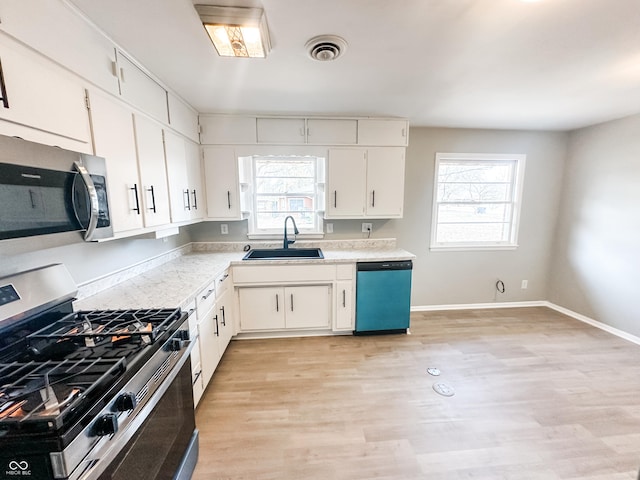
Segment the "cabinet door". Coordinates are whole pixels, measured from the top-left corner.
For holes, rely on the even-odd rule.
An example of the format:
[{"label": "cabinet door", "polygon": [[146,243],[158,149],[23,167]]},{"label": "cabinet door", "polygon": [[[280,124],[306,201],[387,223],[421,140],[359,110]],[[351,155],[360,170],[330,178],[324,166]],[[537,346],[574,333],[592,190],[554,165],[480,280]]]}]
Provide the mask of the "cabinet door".
[{"label": "cabinet door", "polygon": [[241,215],[238,192],[239,188],[237,162],[234,149],[230,147],[204,147],[204,172],[206,189],[207,219],[220,220],[241,219]]},{"label": "cabinet door", "polygon": [[[4,81],[4,88],[0,95],[0,118],[21,127],[32,127],[33,133],[25,128],[25,134],[19,134],[26,139],[91,153],[91,136],[86,104],[84,87],[76,78],[45,58],[19,45],[0,34],[0,59]],[[18,134],[14,129],[0,125],[0,132],[9,135]],[[60,136],[60,140],[37,134],[38,130]]]},{"label": "cabinet door", "polygon": [[172,222],[182,222],[190,220],[191,216],[191,192],[189,187],[188,174],[188,168],[186,160],[186,151],[185,142],[182,137],[168,130],[164,130],[164,143],[168,185],[169,191],[170,209]]},{"label": "cabinet door", "polygon": [[204,202],[205,200],[203,184],[203,178],[200,152],[200,148],[198,144],[189,141],[185,141],[185,149],[186,155],[188,183],[191,197],[190,204],[190,215],[191,219],[204,219],[206,206]]},{"label": "cabinet door", "polygon": [[143,228],[143,223],[141,197],[142,191],[139,181],[133,121],[133,113],[121,102],[96,90],[91,90],[90,95],[90,115],[94,141],[95,154],[106,159],[108,179],[109,206],[115,233]]},{"label": "cabinet door", "polygon": [[199,337],[194,340],[194,346],[190,357],[192,370],[192,384],[194,403],[194,407],[197,406],[202,396],[204,390],[204,386],[202,380],[202,368],[200,347],[200,343]]},{"label": "cabinet door", "polygon": [[353,280],[347,281],[338,281],[336,284],[336,318],[334,330],[354,330],[354,322],[353,293]]},{"label": "cabinet door", "polygon": [[318,145],[357,145],[357,120],[353,119],[307,119],[307,143]]},{"label": "cabinet door", "polygon": [[364,214],[364,203],[366,192],[366,161],[364,149],[330,149],[329,152],[326,194],[326,209],[325,218],[361,218]]},{"label": "cabinet door", "polygon": [[233,334],[234,324],[233,293],[233,289],[231,288],[225,291],[216,302],[218,310],[219,328],[220,332],[219,341],[220,353],[223,354],[229,343]]},{"label": "cabinet door", "polygon": [[138,161],[142,191],[142,207],[145,226],[150,227],[166,224],[170,222],[170,214],[167,181],[164,155],[163,134],[160,125],[140,115],[134,114],[134,120]]},{"label": "cabinet door", "polygon": [[277,287],[247,287],[238,289],[240,310],[239,314],[241,331],[248,331],[282,329],[285,328],[285,312],[284,289]]},{"label": "cabinet door", "polygon": [[286,320],[285,325],[287,329],[322,328],[329,328],[331,315],[330,314],[330,287],[326,285],[321,286],[305,286],[287,287],[284,289],[285,303],[285,316]]},{"label": "cabinet door", "polygon": [[370,146],[406,146],[408,143],[408,122],[405,120],[360,119],[358,122],[358,144]]},{"label": "cabinet door", "polygon": [[119,73],[120,89],[123,98],[149,115],[164,123],[168,123],[167,94],[166,90],[119,51],[117,53]]},{"label": "cabinet door", "polygon": [[256,117],[210,116],[202,115],[199,119],[201,129],[200,140],[202,144],[231,144],[235,145],[244,144],[256,144]]},{"label": "cabinet door", "polygon": [[195,142],[199,142],[198,116],[196,112],[174,95],[170,93],[167,93],[167,101],[169,113],[169,122],[172,127],[173,128]]},{"label": "cabinet door", "polygon": [[215,304],[206,314],[199,318],[198,331],[199,329],[200,353],[202,373],[203,388],[206,388],[216,368],[220,358],[219,341],[219,318]]},{"label": "cabinet door", "polygon": [[367,156],[367,196],[366,215],[370,217],[381,218],[402,217],[403,212],[405,151],[405,147],[382,147],[368,149]]},{"label": "cabinet door", "polygon": [[280,144],[290,145],[293,144],[301,144],[305,143],[305,122],[304,118],[257,118],[257,143]]}]

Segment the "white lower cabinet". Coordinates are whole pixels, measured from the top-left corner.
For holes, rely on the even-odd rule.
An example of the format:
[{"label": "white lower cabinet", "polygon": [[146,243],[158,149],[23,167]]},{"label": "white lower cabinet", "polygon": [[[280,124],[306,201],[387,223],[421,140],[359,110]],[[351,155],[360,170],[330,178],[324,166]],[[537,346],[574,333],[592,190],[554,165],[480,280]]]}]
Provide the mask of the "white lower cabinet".
[{"label": "white lower cabinet", "polygon": [[239,289],[240,319],[240,331],[263,331],[283,329],[325,329],[330,327],[330,299],[331,289],[330,285],[314,285],[310,286],[262,287],[244,287]]},{"label": "white lower cabinet", "polygon": [[337,331],[347,331],[354,330],[355,326],[354,320],[355,318],[353,280],[343,280],[336,283],[336,310],[334,330]]},{"label": "white lower cabinet", "polygon": [[206,388],[217,366],[221,356],[218,338],[219,334],[219,318],[215,303],[203,316],[198,318],[198,329],[199,337],[203,387]]}]

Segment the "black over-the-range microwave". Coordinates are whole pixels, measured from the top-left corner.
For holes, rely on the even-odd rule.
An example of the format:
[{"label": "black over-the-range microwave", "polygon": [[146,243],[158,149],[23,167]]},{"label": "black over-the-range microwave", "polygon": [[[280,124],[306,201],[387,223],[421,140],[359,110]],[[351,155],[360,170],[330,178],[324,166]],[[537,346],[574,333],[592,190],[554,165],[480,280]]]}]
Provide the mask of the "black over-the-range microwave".
[{"label": "black over-the-range microwave", "polygon": [[0,135],[0,240],[79,230],[87,242],[113,237],[107,194],[106,163],[103,158]]}]

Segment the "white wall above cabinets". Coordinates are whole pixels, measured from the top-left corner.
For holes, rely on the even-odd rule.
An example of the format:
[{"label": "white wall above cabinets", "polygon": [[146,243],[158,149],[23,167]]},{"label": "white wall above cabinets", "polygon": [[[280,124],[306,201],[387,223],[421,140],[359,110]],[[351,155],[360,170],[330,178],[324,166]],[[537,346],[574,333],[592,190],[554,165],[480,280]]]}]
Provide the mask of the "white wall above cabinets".
[{"label": "white wall above cabinets", "polygon": [[401,218],[403,213],[405,156],[405,149],[401,147],[372,147],[367,149],[359,148],[343,148],[329,149],[329,154],[326,191],[326,202],[325,219],[353,218]]},{"label": "white wall above cabinets", "polygon": [[203,161],[205,181],[207,213],[206,220],[240,220],[242,215],[239,198],[238,162],[234,147],[225,147],[203,146]]},{"label": "white wall above cabinets", "polygon": [[0,32],[0,60],[5,87],[0,95],[3,99],[0,103],[0,133],[10,136],[17,136],[40,143],[54,145],[73,150],[88,153],[92,151],[90,130],[85,101],[85,87],[78,78],[63,70],[47,59],[16,42]]},{"label": "white wall above cabinets", "polygon": [[200,115],[201,144],[238,145],[258,144],[271,145],[324,145],[328,146],[347,145],[378,146],[406,146],[408,139],[408,121],[400,119],[339,118],[302,117],[276,117],[213,115]]}]

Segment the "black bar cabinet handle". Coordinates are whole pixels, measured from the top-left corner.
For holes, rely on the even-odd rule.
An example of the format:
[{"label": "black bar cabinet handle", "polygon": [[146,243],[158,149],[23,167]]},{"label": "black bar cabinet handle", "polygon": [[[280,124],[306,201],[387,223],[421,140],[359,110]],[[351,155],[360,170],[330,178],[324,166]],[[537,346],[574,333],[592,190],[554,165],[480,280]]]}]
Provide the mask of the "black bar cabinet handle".
[{"label": "black bar cabinet handle", "polygon": [[227,191],[228,208],[229,209],[231,209],[231,202],[230,191]]},{"label": "black bar cabinet handle", "polygon": [[346,308],[346,291],[347,290],[343,289],[343,308]]},{"label": "black bar cabinet handle", "polygon": [[334,208],[337,208],[337,190],[334,190]]},{"label": "black bar cabinet handle", "polygon": [[151,186],[146,190],[151,192],[152,205],[150,209],[152,211],[157,214],[156,209],[156,205],[155,201],[154,188],[152,184]]},{"label": "black bar cabinet handle", "polygon": [[134,191],[135,201],[136,206],[131,210],[137,212],[137,214],[140,214],[140,206],[138,194],[137,184],[133,184],[135,185],[131,188],[129,189]]},{"label": "black bar cabinet handle", "polygon": [[375,207],[375,190],[372,190],[372,207]]},{"label": "black bar cabinet handle", "polygon": [[294,307],[293,294],[291,294],[291,301],[290,306],[292,313],[294,309]]},{"label": "black bar cabinet handle", "polygon": [[219,328],[218,319],[218,315],[215,315],[214,318],[216,328],[215,331],[215,335],[218,336],[219,336]]},{"label": "black bar cabinet handle", "polygon": [[277,293],[276,296],[276,311],[279,312],[279,297]]},{"label": "black bar cabinet handle", "polygon": [[221,310],[222,320],[222,325],[225,326],[226,326],[225,309],[225,307],[223,306],[219,309]]},{"label": "black bar cabinet handle", "polygon": [[193,206],[194,210],[197,210],[197,197],[195,188],[192,192],[193,198]]},{"label": "black bar cabinet handle", "polygon": [[191,206],[190,199],[189,190],[187,189],[183,191],[183,201],[185,198],[185,194],[186,196],[186,202],[183,202],[185,211],[186,210],[191,210]]},{"label": "black bar cabinet handle", "polygon": [[1,60],[0,63],[0,93],[1,97],[0,98],[4,107],[5,108],[9,108],[9,104],[6,89],[2,67]]}]

